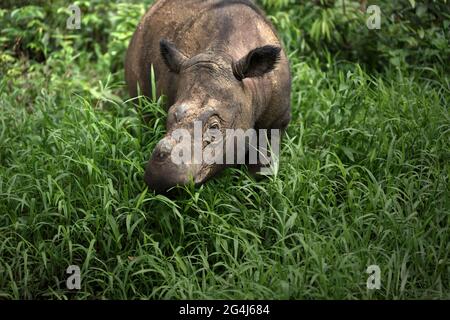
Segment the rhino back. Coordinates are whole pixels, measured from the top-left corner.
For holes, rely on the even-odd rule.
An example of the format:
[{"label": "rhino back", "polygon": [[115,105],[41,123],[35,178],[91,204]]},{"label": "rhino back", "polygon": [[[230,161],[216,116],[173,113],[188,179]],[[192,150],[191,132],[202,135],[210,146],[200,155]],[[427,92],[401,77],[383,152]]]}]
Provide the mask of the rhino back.
[{"label": "rhino back", "polygon": [[[249,0],[183,0],[159,0],[147,12],[141,20],[134,34],[127,53],[125,70],[126,78],[131,96],[137,96],[137,82],[144,95],[151,96],[150,73],[151,65],[154,66],[157,82],[157,95],[166,94],[171,101],[176,90],[176,82],[175,75],[169,72],[162,59],[159,52],[159,40],[165,38],[171,41],[185,54],[191,57],[211,47],[220,47],[237,60],[256,47],[270,44],[275,45],[281,45],[273,27],[264,16],[261,10]],[[286,64],[287,60],[283,51],[280,64]],[[271,77],[277,77],[276,73]]]}]

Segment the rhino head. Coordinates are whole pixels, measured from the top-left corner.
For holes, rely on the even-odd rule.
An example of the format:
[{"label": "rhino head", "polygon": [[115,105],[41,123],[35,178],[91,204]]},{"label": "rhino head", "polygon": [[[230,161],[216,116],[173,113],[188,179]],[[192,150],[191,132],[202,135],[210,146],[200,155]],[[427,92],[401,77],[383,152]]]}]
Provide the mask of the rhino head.
[{"label": "rhino head", "polygon": [[[200,185],[223,169],[228,163],[226,155],[227,150],[225,146],[226,132],[230,129],[239,129],[246,130],[254,127],[258,111],[255,110],[258,98],[258,92],[263,89],[256,88],[258,82],[243,79],[260,77],[273,70],[280,57],[281,48],[274,46],[259,47],[244,54],[242,58],[234,60],[227,52],[220,50],[206,51],[189,58],[176,48],[174,44],[163,39],[160,43],[160,50],[164,63],[175,76],[175,88],[174,103],[170,106],[166,125],[167,131],[165,137],[156,146],[146,168],[145,181],[150,188],[158,193],[162,193],[177,185],[185,185],[193,181],[196,185]],[[205,155],[221,161],[207,161]]]}]

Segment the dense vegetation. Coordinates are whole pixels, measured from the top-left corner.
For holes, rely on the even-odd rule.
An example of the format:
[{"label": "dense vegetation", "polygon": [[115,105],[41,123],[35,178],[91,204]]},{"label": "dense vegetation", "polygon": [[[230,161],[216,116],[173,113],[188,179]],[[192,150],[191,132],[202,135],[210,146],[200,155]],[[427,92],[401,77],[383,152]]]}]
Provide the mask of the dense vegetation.
[{"label": "dense vegetation", "polygon": [[[151,1],[74,1],[82,10],[81,30],[68,30],[65,25],[70,13],[66,0],[50,1],[2,1],[0,12],[0,297],[74,299],[91,298],[265,298],[269,299],[330,298],[450,298],[449,232],[450,116],[449,44],[450,4],[446,1],[380,1],[381,29],[369,30],[366,25],[366,1],[327,1],[264,0],[260,1],[279,31],[290,57],[293,79],[293,119],[283,143],[280,168],[274,176],[258,182],[244,169],[230,169],[200,188],[188,187],[175,199],[149,193],[143,181],[143,169],[155,144],[164,133],[164,111],[160,97],[128,101],[123,79],[123,56],[135,26]],[[67,266],[80,265],[82,281],[81,291],[70,291],[66,288]],[[366,267],[375,264],[381,267],[381,289],[368,291]],[[150,124],[143,124],[142,114],[152,113]]]}]

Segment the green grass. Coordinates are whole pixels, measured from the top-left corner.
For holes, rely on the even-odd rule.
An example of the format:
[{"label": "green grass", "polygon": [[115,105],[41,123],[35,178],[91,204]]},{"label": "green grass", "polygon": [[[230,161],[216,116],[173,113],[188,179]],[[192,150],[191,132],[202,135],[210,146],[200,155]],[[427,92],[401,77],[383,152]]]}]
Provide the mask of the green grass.
[{"label": "green grass", "polygon": [[[257,183],[245,169],[229,169],[200,188],[186,187],[178,197],[170,199],[148,191],[143,180],[144,168],[154,146],[163,135],[165,119],[161,101],[152,101],[142,98],[128,102],[121,69],[111,75],[108,67],[92,59],[88,52],[73,52],[68,48],[39,63],[23,57],[10,63],[10,71],[0,75],[0,298],[100,299],[180,299],[329,299],[389,299],[450,298],[449,165],[450,153],[449,76],[437,68],[431,78],[429,69],[404,70],[387,68],[383,73],[369,73],[358,64],[331,58],[328,64],[290,52],[293,77],[293,119],[283,142],[278,174]],[[66,290],[66,267],[79,264],[82,274],[82,290]],[[381,267],[381,290],[366,289],[366,268],[373,263]],[[150,123],[145,124],[141,117],[151,113]]]}]

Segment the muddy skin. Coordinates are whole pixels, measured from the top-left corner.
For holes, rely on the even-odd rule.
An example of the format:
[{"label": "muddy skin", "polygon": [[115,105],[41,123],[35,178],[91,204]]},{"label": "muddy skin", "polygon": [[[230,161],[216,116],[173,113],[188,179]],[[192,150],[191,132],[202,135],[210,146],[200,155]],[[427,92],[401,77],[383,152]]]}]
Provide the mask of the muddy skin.
[{"label": "muddy skin", "polygon": [[[226,165],[188,162],[180,165],[174,164],[170,155],[178,142],[171,136],[175,129],[184,129],[193,135],[194,121],[202,121],[204,135],[210,128],[225,133],[225,129],[285,129],[289,123],[291,115],[290,104],[291,80],[288,60],[275,30],[262,11],[251,0],[158,0],[147,12],[141,20],[128,47],[125,65],[125,75],[130,95],[136,97],[139,88],[144,95],[151,97],[150,71],[152,64],[155,70],[157,95],[167,95],[168,101],[167,135],[156,146],[146,168],[145,181],[152,190],[161,193],[177,185],[184,185],[192,181],[200,185],[223,169]],[[215,142],[202,141],[203,149]]]}]

